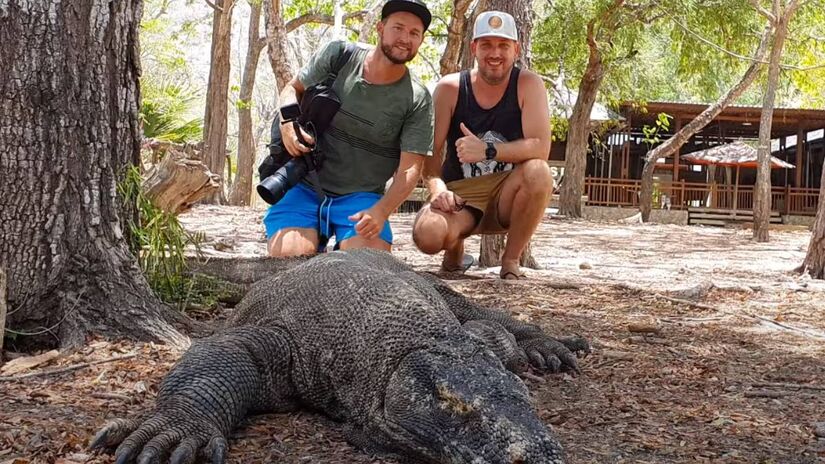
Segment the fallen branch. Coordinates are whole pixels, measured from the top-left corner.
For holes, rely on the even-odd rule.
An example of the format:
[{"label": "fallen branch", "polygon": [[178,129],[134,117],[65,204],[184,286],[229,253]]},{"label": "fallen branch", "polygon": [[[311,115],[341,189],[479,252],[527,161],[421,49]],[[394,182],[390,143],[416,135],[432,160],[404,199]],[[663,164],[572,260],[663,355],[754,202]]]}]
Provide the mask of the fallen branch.
[{"label": "fallen branch", "polygon": [[762,382],[757,382],[752,384],[752,387],[771,388],[796,389],[802,389],[820,391],[825,391],[825,386],[791,383]]},{"label": "fallen branch", "polygon": [[697,308],[702,309],[718,312],[724,312],[724,311],[716,307],[680,298],[671,297],[659,294],[652,294],[653,298],[663,299],[671,302],[685,305]]},{"label": "fallen branch", "polygon": [[790,392],[786,392],[766,390],[752,390],[744,392],[744,396],[748,398],[769,398],[774,399],[781,398],[787,396],[791,394]]},{"label": "fallen branch", "polygon": [[126,395],[119,394],[113,393],[91,393],[91,397],[99,399],[116,400],[127,402],[131,402],[135,399]]},{"label": "fallen branch", "polygon": [[627,325],[627,330],[632,333],[657,334],[659,334],[661,331],[660,327],[654,324],[638,323],[631,323]]},{"label": "fallen branch", "polygon": [[37,372],[16,376],[0,377],[0,381],[17,381],[29,378],[43,376],[54,375],[81,369],[95,365],[107,363],[134,358],[138,355],[135,353],[121,356],[117,356],[101,360],[87,362],[61,368]]},{"label": "fallen branch", "polygon": [[770,318],[762,316],[757,315],[743,314],[744,316],[767,322],[790,331],[800,333],[813,338],[821,339],[825,339],[825,335],[814,333],[802,328],[792,326],[778,322]]}]

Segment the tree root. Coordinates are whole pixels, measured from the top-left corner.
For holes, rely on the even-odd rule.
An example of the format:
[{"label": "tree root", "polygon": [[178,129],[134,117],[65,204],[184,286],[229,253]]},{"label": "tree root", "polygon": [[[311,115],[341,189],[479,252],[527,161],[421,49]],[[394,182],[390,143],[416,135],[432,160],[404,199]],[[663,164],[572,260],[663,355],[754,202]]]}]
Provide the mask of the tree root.
[{"label": "tree root", "polygon": [[108,363],[123,360],[130,359],[136,357],[136,353],[129,354],[120,356],[116,356],[102,360],[92,361],[78,364],[61,368],[54,369],[30,373],[17,376],[10,376],[0,377],[0,381],[18,381],[34,377],[46,376],[64,373],[92,366],[93,365]]}]

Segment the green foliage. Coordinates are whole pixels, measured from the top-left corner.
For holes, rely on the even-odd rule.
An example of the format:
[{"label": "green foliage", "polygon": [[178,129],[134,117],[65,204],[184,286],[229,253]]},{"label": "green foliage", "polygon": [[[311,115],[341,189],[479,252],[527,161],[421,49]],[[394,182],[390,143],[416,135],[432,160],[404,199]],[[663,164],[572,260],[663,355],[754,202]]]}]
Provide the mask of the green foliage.
[{"label": "green foliage", "polygon": [[197,33],[197,26],[203,22],[204,18],[188,18],[182,22],[171,19],[165,12],[174,4],[171,0],[146,0],[146,10],[140,27],[141,41],[141,63],[144,71],[140,81],[142,101],[140,111],[140,116],[144,137],[179,143],[196,141],[202,139],[202,120],[191,115],[201,113],[202,96],[200,91],[195,90],[190,65],[187,61],[186,50],[191,47]]},{"label": "green foliage", "polygon": [[[610,106],[629,100],[648,100],[712,102],[739,80],[750,62],[766,23],[750,4],[741,0],[688,0],[677,2],[651,0],[635,5],[636,11],[645,11],[634,21],[622,20],[620,27],[609,42],[599,41],[607,67],[599,98]],[[540,73],[554,77],[563,75],[568,88],[577,89],[587,63],[588,51],[586,40],[587,23],[598,16],[609,2],[605,0],[556,0],[539,15],[533,38],[533,68]],[[799,67],[815,67],[825,65],[825,9],[822,1],[811,1],[800,10],[792,22],[783,63]],[[785,106],[825,107],[825,66],[814,69],[784,71],[783,85],[778,89],[778,105]],[[763,91],[762,78],[740,97],[738,104],[760,105]],[[657,19],[653,21],[644,20],[644,16]]]},{"label": "green foliage", "polygon": [[673,117],[665,113],[658,113],[654,126],[644,125],[642,129],[644,137],[643,138],[644,143],[648,145],[648,149],[652,148],[652,146],[658,144],[661,140],[659,136],[661,133],[668,130],[670,126],[670,121]]},{"label": "green foliage", "polygon": [[551,141],[556,142],[556,141],[561,142],[567,141],[566,140],[569,129],[569,119],[556,115],[551,115]]},{"label": "green foliage", "polygon": [[182,227],[175,214],[165,212],[155,206],[143,193],[141,187],[141,176],[137,167],[132,166],[126,172],[124,179],[118,186],[118,192],[128,211],[135,211],[136,220],[127,220],[130,248],[137,257],[140,266],[154,292],[165,302],[183,307],[191,300],[195,282],[186,275],[187,268],[184,253],[185,248],[191,244],[198,248],[203,238],[201,234],[192,235]]},{"label": "green foliage", "polygon": [[203,122],[201,118],[186,120],[185,115],[191,108],[198,97],[195,93],[176,84],[156,84],[150,80],[144,79],[141,84],[144,94],[139,117],[142,125],[143,135],[148,138],[180,143],[197,141],[202,139],[202,128]]}]

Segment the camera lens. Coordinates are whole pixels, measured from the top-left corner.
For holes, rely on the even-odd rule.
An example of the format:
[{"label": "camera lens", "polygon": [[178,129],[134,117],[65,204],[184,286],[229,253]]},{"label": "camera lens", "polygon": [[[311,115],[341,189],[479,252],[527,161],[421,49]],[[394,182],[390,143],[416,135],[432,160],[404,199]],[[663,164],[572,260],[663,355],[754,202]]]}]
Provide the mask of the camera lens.
[{"label": "camera lens", "polygon": [[293,158],[272,175],[264,179],[256,188],[259,195],[269,204],[275,204],[285,195],[287,191],[298,183],[304,176],[308,170],[307,161],[302,157],[298,158]]}]

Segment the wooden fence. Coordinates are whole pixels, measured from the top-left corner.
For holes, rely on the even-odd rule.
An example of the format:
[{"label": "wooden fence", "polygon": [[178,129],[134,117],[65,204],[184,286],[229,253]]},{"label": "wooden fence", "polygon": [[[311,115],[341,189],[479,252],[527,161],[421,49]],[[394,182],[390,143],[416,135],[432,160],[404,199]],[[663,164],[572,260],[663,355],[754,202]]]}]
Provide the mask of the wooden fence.
[{"label": "wooden fence", "polygon": [[[748,185],[740,186],[711,184],[678,181],[674,182],[655,182],[653,208],[664,208],[669,204],[671,209],[685,209],[689,207],[701,207],[748,210],[753,208],[754,186]],[[585,181],[585,192],[588,205],[601,206],[618,206],[629,207],[638,206],[641,181],[634,179],[617,179],[588,177]],[[788,187],[772,187],[772,210],[785,214],[800,215],[816,215],[820,189]]]}]

